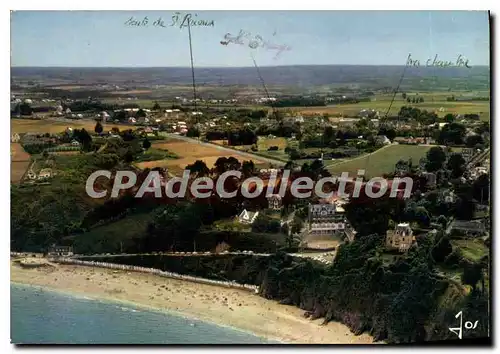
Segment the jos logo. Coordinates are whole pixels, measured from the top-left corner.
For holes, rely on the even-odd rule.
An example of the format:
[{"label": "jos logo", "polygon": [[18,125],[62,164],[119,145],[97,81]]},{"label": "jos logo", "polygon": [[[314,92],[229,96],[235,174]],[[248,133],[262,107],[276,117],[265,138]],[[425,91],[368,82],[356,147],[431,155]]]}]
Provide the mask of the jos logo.
[{"label": "jos logo", "polygon": [[462,339],[462,335],[463,327],[467,330],[475,329],[478,325],[478,321],[476,319],[475,323],[469,322],[471,321],[466,321],[464,327],[463,324],[463,316],[462,311],[461,311],[456,314],[455,318],[459,318],[460,316],[460,326],[458,327],[453,328],[449,328],[450,331],[457,335],[459,339]]}]

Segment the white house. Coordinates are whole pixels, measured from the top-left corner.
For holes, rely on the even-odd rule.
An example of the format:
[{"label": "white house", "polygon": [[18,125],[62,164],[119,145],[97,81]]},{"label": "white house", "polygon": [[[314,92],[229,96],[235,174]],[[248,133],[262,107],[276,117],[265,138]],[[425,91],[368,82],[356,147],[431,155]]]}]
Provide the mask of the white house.
[{"label": "white house", "polygon": [[33,180],[37,178],[37,177],[36,173],[31,170],[30,169],[27,173],[26,177],[31,180]]},{"label": "white house", "polygon": [[14,143],[15,143],[19,142],[20,138],[19,134],[17,133],[13,133],[15,134],[12,134],[11,138],[11,142]]},{"label": "white house", "polygon": [[280,210],[282,207],[282,199],[280,195],[278,194],[272,194],[267,197],[269,205],[269,208],[275,210]]},{"label": "white house", "polygon": [[248,224],[252,224],[255,220],[259,214],[258,210],[257,212],[246,211],[248,210],[244,209],[240,214],[238,217],[239,221],[242,223]]},{"label": "white house", "polygon": [[391,144],[391,141],[386,137],[388,136],[383,135],[379,135],[375,137],[375,140],[377,144],[387,145]]},{"label": "white house", "polygon": [[78,146],[81,144],[76,140],[72,140],[71,145],[74,146]]},{"label": "white house", "polygon": [[100,114],[103,121],[107,121],[110,117],[110,116],[106,111],[102,111]]},{"label": "white house", "polygon": [[39,174],[38,177],[39,180],[42,179],[50,178],[52,175],[52,170],[48,168],[44,168],[46,169],[42,169]]}]

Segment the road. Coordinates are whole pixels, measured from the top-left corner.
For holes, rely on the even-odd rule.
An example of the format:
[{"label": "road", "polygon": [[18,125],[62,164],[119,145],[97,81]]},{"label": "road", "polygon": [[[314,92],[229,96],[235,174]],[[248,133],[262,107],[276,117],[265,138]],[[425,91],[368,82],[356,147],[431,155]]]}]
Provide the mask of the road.
[{"label": "road", "polygon": [[[248,251],[244,251],[240,252],[224,252],[220,253],[204,252],[162,252],[147,254],[107,254],[85,255],[74,255],[74,258],[83,260],[107,257],[126,257],[135,256],[156,255],[176,257],[180,256],[185,257],[189,256],[194,257],[198,257],[202,256],[213,257],[228,255],[243,255],[267,257],[274,255],[269,253],[256,253]],[[305,258],[310,258],[323,263],[332,263],[335,253],[334,251],[323,251],[319,250],[316,252],[290,253],[291,256]]]},{"label": "road", "polygon": [[285,162],[278,160],[265,157],[229,148],[215,144],[205,142],[195,139],[188,137],[175,134],[168,133],[164,133],[163,135],[173,139],[181,140],[206,146],[224,151],[230,154],[234,154],[239,155],[246,158],[259,160],[260,161],[266,162],[275,166],[284,166]]},{"label": "road", "polygon": [[477,154],[467,163],[466,168],[468,170],[472,169],[475,165],[476,163],[481,162],[488,157],[489,157],[490,148],[488,148],[483,151]]}]

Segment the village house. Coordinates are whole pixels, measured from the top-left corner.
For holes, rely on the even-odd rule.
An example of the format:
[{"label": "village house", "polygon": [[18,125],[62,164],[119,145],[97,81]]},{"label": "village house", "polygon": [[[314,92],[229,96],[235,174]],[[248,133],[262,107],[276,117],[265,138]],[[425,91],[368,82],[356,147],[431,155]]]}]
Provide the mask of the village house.
[{"label": "village house", "polygon": [[423,171],[422,176],[425,177],[427,182],[427,186],[432,188],[436,186],[437,177],[435,173],[429,172],[424,172]]},{"label": "village house", "polygon": [[379,135],[375,137],[375,143],[378,145],[387,145],[391,144],[391,141],[386,137],[388,136],[383,135]]},{"label": "village house", "polygon": [[378,128],[380,124],[380,123],[379,119],[375,118],[371,119],[370,119],[369,123],[371,127],[376,128]]},{"label": "village house", "polygon": [[252,224],[255,220],[259,214],[258,210],[257,212],[247,211],[245,208],[240,214],[238,217],[238,218],[241,223],[248,224]]},{"label": "village house", "polygon": [[275,210],[280,210],[282,207],[282,199],[280,195],[278,194],[271,194],[273,195],[269,195],[267,198],[269,204],[269,208]]},{"label": "village house", "polygon": [[484,166],[477,166],[479,167],[475,167],[468,171],[466,171],[466,174],[469,180],[475,180],[484,174],[488,174],[488,168]]},{"label": "village house", "polygon": [[457,197],[453,190],[447,190],[443,192],[442,193],[439,198],[439,199],[445,203],[450,204],[456,203]]},{"label": "village house", "polygon": [[413,232],[408,223],[401,223],[396,225],[395,230],[388,230],[386,236],[386,249],[391,251],[396,250],[400,252],[404,252],[408,251],[411,246],[417,246],[416,238],[413,234]]},{"label": "village house", "polygon": [[106,111],[102,111],[100,114],[101,119],[102,117],[103,122],[106,122],[110,117],[110,116]]},{"label": "village house", "polygon": [[44,179],[50,178],[52,175],[52,170],[49,168],[44,168],[46,169],[42,169],[39,174],[38,177],[39,180]]},{"label": "village house", "polygon": [[76,140],[72,140],[71,143],[72,146],[80,146],[80,143]]},{"label": "village house", "polygon": [[18,143],[20,141],[20,137],[18,133],[13,133],[15,134],[12,134],[11,138],[11,142],[14,143]]},{"label": "village house", "polygon": [[475,153],[475,149],[473,148],[464,148],[460,153],[466,162],[468,162],[471,160]]}]

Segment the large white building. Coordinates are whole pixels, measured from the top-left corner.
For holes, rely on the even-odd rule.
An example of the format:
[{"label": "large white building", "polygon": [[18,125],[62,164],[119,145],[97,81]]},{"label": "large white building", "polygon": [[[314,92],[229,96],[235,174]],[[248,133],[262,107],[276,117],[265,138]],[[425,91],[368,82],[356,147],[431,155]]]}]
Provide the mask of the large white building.
[{"label": "large white building", "polygon": [[344,214],[344,210],[341,205],[341,201],[337,200],[329,203],[310,204],[308,217],[310,234],[323,235],[333,235],[343,233],[346,228],[346,220]]}]

